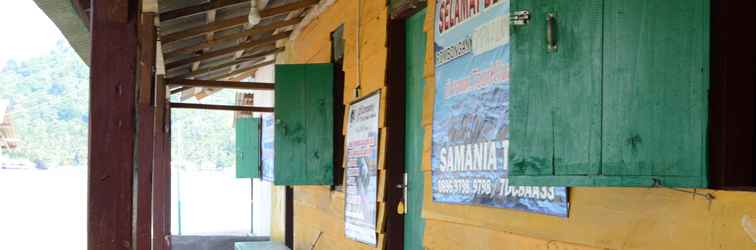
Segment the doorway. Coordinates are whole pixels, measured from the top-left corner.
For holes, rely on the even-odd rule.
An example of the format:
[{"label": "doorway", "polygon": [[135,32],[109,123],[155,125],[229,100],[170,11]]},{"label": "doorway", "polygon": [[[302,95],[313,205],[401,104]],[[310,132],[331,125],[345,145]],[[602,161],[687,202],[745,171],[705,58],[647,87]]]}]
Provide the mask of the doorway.
[{"label": "doorway", "polygon": [[404,21],[405,45],[405,111],[405,154],[404,162],[407,181],[406,213],[404,217],[404,250],[418,250],[423,249],[424,220],[421,216],[423,201],[424,176],[422,166],[424,129],[422,125],[423,103],[423,96],[425,84],[424,77],[425,49],[427,36],[423,29],[426,10],[425,8],[409,17]]}]

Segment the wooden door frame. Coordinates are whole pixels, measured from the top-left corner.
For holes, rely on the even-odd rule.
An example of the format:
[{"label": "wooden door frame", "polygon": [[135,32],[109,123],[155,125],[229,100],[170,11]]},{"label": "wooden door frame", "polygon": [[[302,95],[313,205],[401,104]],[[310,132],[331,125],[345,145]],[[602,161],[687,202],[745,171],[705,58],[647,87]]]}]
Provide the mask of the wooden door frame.
[{"label": "wooden door frame", "polygon": [[[392,17],[387,24],[387,70],[386,74],[387,84],[386,107],[386,127],[390,130],[386,143],[386,163],[387,168],[386,185],[386,216],[385,220],[386,226],[386,249],[404,249],[404,214],[400,214],[397,210],[400,203],[404,201],[405,195],[403,187],[406,173],[405,158],[405,104],[406,93],[405,89],[406,79],[406,47],[405,20],[426,7],[424,3],[401,8],[401,13],[392,13]],[[409,1],[413,3],[418,1]]]}]

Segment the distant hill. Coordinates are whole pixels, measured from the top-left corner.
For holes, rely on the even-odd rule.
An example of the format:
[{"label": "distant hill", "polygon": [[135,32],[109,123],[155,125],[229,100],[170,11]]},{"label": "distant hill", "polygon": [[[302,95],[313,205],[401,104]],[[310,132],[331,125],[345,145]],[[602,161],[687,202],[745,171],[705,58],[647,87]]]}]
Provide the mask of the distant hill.
[{"label": "distant hill", "polygon": [[[27,159],[41,166],[49,167],[62,166],[86,166],[87,149],[89,86],[89,69],[67,43],[61,39],[50,52],[45,55],[21,61],[9,60],[0,69],[0,99],[9,101],[17,134],[20,141],[16,149],[1,153],[16,158]],[[232,166],[234,149],[233,128],[230,126],[233,114],[229,112],[188,111],[182,110],[173,113],[173,160],[198,164],[212,164],[222,168]],[[222,91],[202,101],[221,102],[234,100],[233,92]]]},{"label": "distant hill", "polygon": [[86,163],[86,155],[88,112],[88,68],[64,41],[59,41],[53,50],[45,55],[21,61],[8,60],[0,72],[0,99],[9,100],[18,137],[20,141],[16,149],[10,151],[10,156],[32,160],[41,166],[58,165],[82,165]]}]

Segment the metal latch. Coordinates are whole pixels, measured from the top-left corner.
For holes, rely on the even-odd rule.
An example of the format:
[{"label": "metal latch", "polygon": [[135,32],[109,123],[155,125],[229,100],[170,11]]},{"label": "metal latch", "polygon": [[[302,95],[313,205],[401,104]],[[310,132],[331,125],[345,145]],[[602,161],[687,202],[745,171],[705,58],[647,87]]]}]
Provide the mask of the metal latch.
[{"label": "metal latch", "polygon": [[519,11],[515,11],[511,13],[510,20],[512,25],[517,26],[523,26],[529,23],[530,18],[530,14],[528,10],[521,10]]},{"label": "metal latch", "polygon": [[407,213],[408,205],[408,199],[407,195],[408,195],[407,191],[408,185],[408,177],[407,173],[404,173],[403,179],[403,183],[402,184],[398,184],[396,187],[402,190],[402,199],[399,203],[397,207],[397,213],[401,215],[403,215]]}]

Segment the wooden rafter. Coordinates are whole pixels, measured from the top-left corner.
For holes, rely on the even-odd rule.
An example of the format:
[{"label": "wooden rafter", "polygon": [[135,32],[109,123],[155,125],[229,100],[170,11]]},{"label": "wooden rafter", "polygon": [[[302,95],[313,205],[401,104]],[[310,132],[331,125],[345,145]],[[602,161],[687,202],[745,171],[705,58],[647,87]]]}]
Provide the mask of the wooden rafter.
[{"label": "wooden rafter", "polygon": [[77,13],[82,20],[85,25],[86,29],[90,29],[91,9],[91,2],[86,0],[72,0],[73,5]]},{"label": "wooden rafter", "polygon": [[[246,16],[241,16],[214,22],[203,26],[180,31],[162,36],[161,37],[161,41],[165,44],[192,37],[198,36],[208,32],[228,29],[248,23],[248,17]],[[318,3],[318,0],[302,0],[297,2],[271,8],[264,9],[260,11],[261,18],[264,18],[308,7],[317,3]]]},{"label": "wooden rafter", "polygon": [[262,47],[267,46],[273,44],[278,40],[286,38],[292,33],[290,32],[286,32],[248,42],[240,43],[239,45],[227,48],[209,52],[198,56],[183,59],[166,64],[166,68],[171,69],[175,68],[195,62],[217,57],[237,52],[238,51],[258,47]]},{"label": "wooden rafter", "polygon": [[[249,58],[244,60],[237,60],[230,62],[218,65],[197,70],[190,73],[178,76],[178,78],[182,78],[197,77],[203,75],[239,64],[249,60],[255,60],[250,58]],[[273,60],[267,61],[255,64],[250,67],[254,69],[273,64],[276,62]],[[258,57],[254,59],[262,59],[265,57]]]},{"label": "wooden rafter", "polygon": [[176,94],[193,88],[194,87],[178,87],[180,88],[175,88],[170,90],[170,95]]},{"label": "wooden rafter", "polygon": [[181,53],[187,54],[191,53],[214,46],[220,43],[264,33],[265,32],[272,31],[281,28],[299,23],[303,19],[299,18],[289,20],[277,22],[269,25],[263,26],[256,26],[252,28],[242,32],[233,33],[228,35],[221,36],[217,36],[213,39],[193,46],[182,48],[177,49],[166,53],[166,57],[173,57]]},{"label": "wooden rafter", "polygon": [[274,90],[276,86],[272,83],[250,82],[226,81],[203,80],[181,79],[170,79],[167,81],[169,86],[199,87],[218,88],[232,89],[253,90]]},{"label": "wooden rafter", "polygon": [[203,4],[195,5],[187,7],[169,11],[162,13],[159,15],[161,21],[167,21],[175,19],[204,13],[210,11],[219,9],[242,3],[248,3],[250,0],[213,0]]},{"label": "wooden rafter", "polygon": [[239,69],[233,71],[229,73],[211,77],[208,79],[215,80],[223,79],[235,76],[241,74],[245,73],[251,70],[255,70],[260,67],[255,67],[254,65],[252,66],[246,67]]},{"label": "wooden rafter", "polygon": [[275,109],[272,107],[266,107],[244,106],[218,105],[205,104],[183,103],[171,103],[170,106],[171,108],[192,109],[218,110],[233,111],[246,111],[266,113],[272,113]]},{"label": "wooden rafter", "polygon": [[[211,23],[215,21],[217,10],[213,9],[206,12],[206,21],[207,23]],[[193,63],[191,67],[191,71],[196,71],[200,66],[201,61],[197,61]],[[214,32],[209,32],[205,34],[206,38],[206,40],[213,40],[214,38]],[[210,48],[204,48],[206,49],[202,49],[202,53],[206,53],[209,49]]]}]

